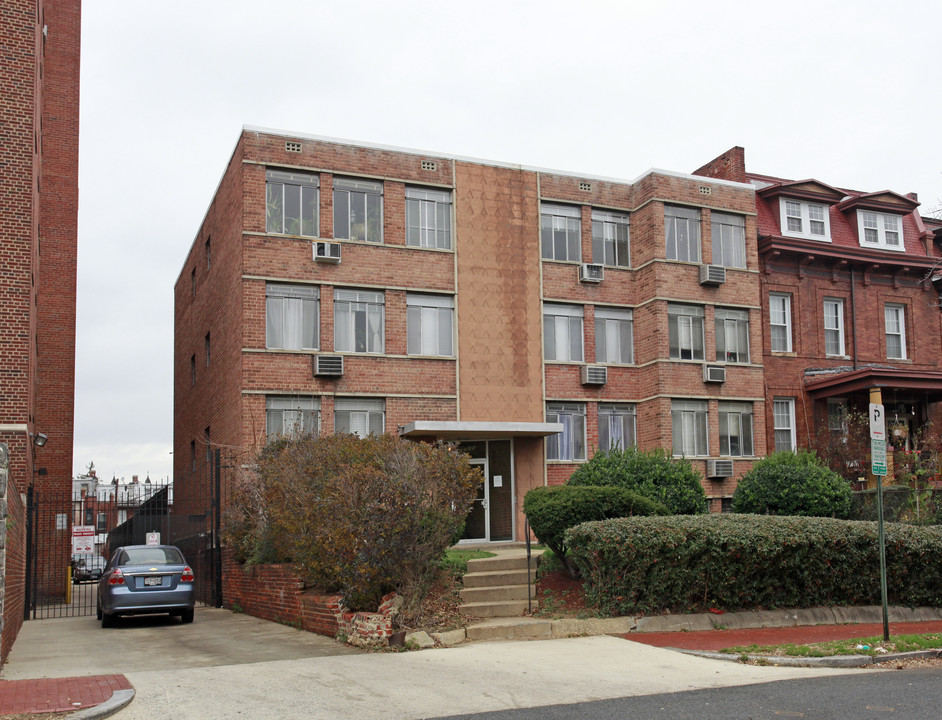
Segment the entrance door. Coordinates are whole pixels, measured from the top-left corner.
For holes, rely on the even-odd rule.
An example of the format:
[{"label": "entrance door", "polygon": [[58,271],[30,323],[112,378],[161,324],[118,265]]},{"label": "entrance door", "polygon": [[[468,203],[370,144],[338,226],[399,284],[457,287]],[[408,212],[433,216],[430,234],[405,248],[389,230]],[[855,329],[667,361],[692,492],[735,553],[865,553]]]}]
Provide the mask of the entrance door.
[{"label": "entrance door", "polygon": [[478,487],[478,491],[465,522],[465,527],[461,542],[488,542],[487,506],[488,502],[487,463],[486,459],[471,459],[470,464],[479,471],[481,481]]},{"label": "entrance door", "polygon": [[461,449],[472,456],[471,465],[481,469],[482,481],[466,521],[462,542],[470,543],[475,542],[510,541],[514,539],[514,488],[512,472],[512,444],[510,440],[495,440],[461,444]]}]

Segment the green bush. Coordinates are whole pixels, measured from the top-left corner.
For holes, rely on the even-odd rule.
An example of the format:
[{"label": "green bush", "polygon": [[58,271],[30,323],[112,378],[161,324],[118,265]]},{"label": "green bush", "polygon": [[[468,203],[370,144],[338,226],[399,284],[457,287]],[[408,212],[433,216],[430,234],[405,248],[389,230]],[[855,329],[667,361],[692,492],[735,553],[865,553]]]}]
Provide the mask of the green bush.
[{"label": "green bush", "polygon": [[686,458],[674,458],[661,448],[643,452],[633,446],[623,449],[617,448],[608,452],[600,451],[590,460],[578,468],[567,481],[568,485],[612,486],[625,488],[661,503],[673,514],[701,514],[707,512],[707,502],[700,475]]},{"label": "green bush", "polygon": [[668,511],[661,503],[620,487],[606,487],[562,485],[558,486],[534,488],[525,495],[523,507],[531,528],[539,541],[549,547],[572,577],[578,577],[578,571],[566,557],[567,547],[564,540],[564,533],[569,528],[587,521],[641,515],[667,515]]},{"label": "green bush", "polygon": [[[665,611],[677,612],[841,605],[871,605],[880,603],[879,561],[876,523],[817,518],[726,514],[722,515],[624,518],[582,524],[567,531],[570,558],[584,574],[587,599],[607,614],[618,615]],[[891,524],[886,525],[887,572],[890,603],[908,606],[942,606],[942,528]]]},{"label": "green bush", "polygon": [[800,450],[796,452],[778,452],[756,462],[750,471],[740,479],[732,500],[732,511],[738,513],[847,518],[850,512],[852,492],[849,484],[839,475],[830,469],[812,452]]},{"label": "green bush", "polygon": [[454,446],[422,444],[387,435],[360,439],[350,434],[275,441],[260,452],[255,469],[240,480],[227,517],[225,538],[241,558],[251,561],[288,561],[296,563],[306,580],[323,588],[341,590],[348,608],[374,610],[383,594],[395,588],[404,597],[403,618],[416,611],[437,572],[441,558],[467,514],[480,482],[480,474]]}]

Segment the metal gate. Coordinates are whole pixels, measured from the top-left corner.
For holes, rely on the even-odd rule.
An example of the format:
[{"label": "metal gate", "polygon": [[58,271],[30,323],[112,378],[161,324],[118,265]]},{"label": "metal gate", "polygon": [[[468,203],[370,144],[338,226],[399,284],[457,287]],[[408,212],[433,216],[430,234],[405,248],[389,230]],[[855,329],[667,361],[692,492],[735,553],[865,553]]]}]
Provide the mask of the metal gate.
[{"label": "metal gate", "polygon": [[195,574],[197,602],[204,605],[222,607],[222,572],[220,538],[222,479],[224,467],[217,449],[208,462],[175,482],[164,482],[98,483],[75,492],[70,500],[51,498],[30,487],[27,497],[27,535],[25,620],[92,615],[96,612],[98,578],[113,549],[124,545],[145,544],[150,539],[179,547]]}]

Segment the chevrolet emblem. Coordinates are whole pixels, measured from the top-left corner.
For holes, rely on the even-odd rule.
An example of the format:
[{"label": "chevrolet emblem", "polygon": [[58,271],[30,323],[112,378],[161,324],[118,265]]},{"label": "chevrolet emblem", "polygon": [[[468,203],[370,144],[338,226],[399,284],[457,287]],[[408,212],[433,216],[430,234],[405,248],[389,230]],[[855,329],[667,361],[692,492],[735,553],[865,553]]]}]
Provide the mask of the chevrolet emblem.
[{"label": "chevrolet emblem", "polygon": [[159,569],[155,567],[153,567],[148,570],[151,572],[155,572]]}]

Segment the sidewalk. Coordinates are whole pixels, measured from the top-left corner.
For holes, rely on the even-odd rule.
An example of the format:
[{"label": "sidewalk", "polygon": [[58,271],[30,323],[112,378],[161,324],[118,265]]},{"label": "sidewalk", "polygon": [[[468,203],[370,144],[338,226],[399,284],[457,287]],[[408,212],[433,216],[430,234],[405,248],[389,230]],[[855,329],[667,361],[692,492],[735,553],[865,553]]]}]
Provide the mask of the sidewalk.
[{"label": "sidewalk", "polygon": [[79,677],[27,679],[11,681],[0,679],[0,716],[21,713],[41,713],[84,710],[95,708],[95,713],[74,713],[69,716],[83,718],[104,717],[128,702],[133,695],[133,689],[124,674]]}]

